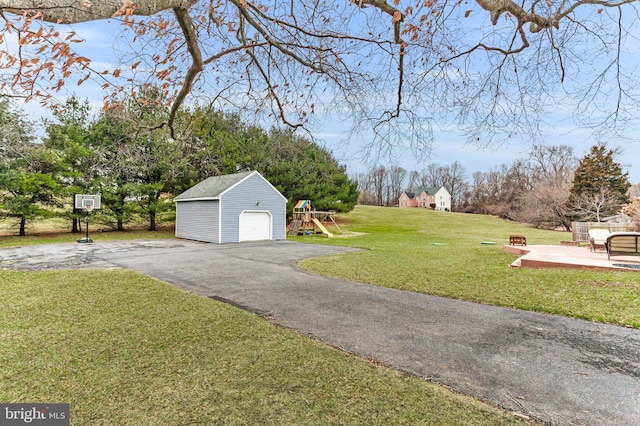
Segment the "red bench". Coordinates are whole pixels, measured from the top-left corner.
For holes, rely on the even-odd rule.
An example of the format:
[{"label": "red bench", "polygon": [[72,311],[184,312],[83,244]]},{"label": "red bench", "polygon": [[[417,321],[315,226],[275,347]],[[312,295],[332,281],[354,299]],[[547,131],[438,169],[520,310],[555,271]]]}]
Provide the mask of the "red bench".
[{"label": "red bench", "polygon": [[512,245],[521,245],[525,246],[527,245],[526,241],[526,237],[522,235],[510,235],[509,240],[509,244]]}]

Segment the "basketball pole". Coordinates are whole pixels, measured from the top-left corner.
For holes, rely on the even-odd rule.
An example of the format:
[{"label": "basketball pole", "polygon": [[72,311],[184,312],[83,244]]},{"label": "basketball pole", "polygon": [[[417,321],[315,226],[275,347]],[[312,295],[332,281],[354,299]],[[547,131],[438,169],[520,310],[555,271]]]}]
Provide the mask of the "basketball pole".
[{"label": "basketball pole", "polygon": [[85,231],[86,233],[85,238],[82,238],[76,241],[79,243],[93,243],[93,242],[89,237],[89,215],[91,208],[88,206],[85,207],[86,212]]},{"label": "basketball pole", "polygon": [[85,242],[90,242],[89,235],[89,209],[86,209],[86,215],[85,232],[86,230]]}]

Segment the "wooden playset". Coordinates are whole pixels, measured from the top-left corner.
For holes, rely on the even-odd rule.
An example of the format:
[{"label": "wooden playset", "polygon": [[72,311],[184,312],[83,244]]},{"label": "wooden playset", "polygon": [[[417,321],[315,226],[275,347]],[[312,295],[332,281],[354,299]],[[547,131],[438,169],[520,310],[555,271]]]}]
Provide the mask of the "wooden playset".
[{"label": "wooden playset", "polygon": [[312,235],[320,232],[328,237],[333,237],[333,233],[329,232],[322,223],[332,223],[341,234],[341,231],[334,219],[335,211],[317,211],[312,208],[310,200],[299,200],[297,204],[294,206],[292,219],[289,224],[289,235]]}]

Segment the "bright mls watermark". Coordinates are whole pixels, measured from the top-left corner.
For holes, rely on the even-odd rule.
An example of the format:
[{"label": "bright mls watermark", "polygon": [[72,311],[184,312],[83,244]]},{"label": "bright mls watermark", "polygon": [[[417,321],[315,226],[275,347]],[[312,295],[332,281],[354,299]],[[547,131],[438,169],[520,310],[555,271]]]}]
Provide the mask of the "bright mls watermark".
[{"label": "bright mls watermark", "polygon": [[0,425],[4,426],[23,425],[50,426],[69,426],[69,404],[60,403],[50,404],[38,404],[22,403],[4,404],[0,403]]}]

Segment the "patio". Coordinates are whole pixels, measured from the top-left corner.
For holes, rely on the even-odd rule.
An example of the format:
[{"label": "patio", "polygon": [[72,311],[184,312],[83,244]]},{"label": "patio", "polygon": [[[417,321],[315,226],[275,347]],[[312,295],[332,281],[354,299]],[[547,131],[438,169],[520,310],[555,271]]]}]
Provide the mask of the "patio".
[{"label": "patio", "polygon": [[544,245],[531,245],[523,246],[503,245],[503,252],[522,256],[509,266],[514,267],[539,268],[563,268],[607,270],[640,272],[640,257],[631,255],[612,256],[608,261],[606,251],[600,250],[593,252],[587,247]]}]

